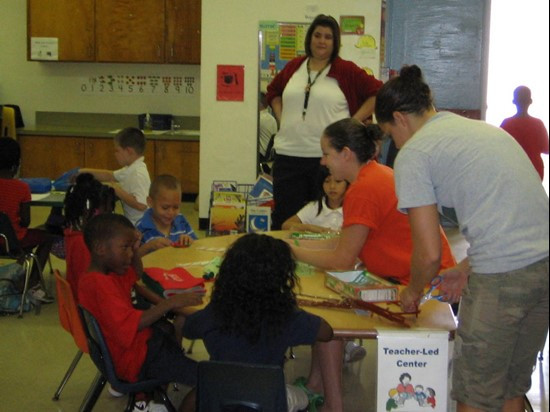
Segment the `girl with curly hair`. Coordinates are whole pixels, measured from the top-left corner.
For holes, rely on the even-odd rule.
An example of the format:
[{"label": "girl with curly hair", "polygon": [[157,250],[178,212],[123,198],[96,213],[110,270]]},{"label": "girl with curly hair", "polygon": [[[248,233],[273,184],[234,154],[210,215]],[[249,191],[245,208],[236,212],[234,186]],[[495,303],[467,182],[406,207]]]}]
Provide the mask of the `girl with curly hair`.
[{"label": "girl with curly hair", "polygon": [[[256,234],[248,234],[241,237],[232,244],[226,253],[215,282],[210,303],[203,309],[188,317],[183,328],[183,335],[190,339],[203,339],[206,348],[212,360],[231,361],[258,364],[283,365],[285,353],[289,347],[301,345],[318,345],[317,341],[325,342],[332,339],[333,331],[329,324],[323,319],[298,308],[294,289],[298,281],[295,271],[296,265],[287,242],[266,235]],[[295,411],[305,408],[308,402],[306,394],[298,388],[287,385],[287,396],[289,411]]]}]

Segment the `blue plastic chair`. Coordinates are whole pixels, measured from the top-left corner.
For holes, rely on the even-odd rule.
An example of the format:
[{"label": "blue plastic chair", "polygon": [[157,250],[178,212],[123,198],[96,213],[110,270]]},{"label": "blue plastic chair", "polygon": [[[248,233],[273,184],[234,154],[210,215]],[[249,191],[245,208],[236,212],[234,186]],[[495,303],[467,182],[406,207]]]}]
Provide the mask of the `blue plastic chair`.
[{"label": "blue plastic chair", "polygon": [[80,408],[80,412],[88,412],[92,410],[106,383],[108,381],[115,390],[119,392],[128,394],[128,401],[124,412],[131,412],[134,407],[136,393],[143,392],[153,392],[157,393],[169,412],[176,412],[175,408],[169,399],[164,388],[169,382],[153,379],[130,383],[122,380],[117,377],[110,354],[99,325],[94,316],[80,305],[78,307],[88,344],[90,357],[96,366],[99,372],[91,386]]},{"label": "blue plastic chair", "polygon": [[283,369],[279,366],[248,364],[232,362],[210,361],[201,361],[198,366],[198,379],[196,405],[196,412],[287,412],[287,407],[286,389]]}]

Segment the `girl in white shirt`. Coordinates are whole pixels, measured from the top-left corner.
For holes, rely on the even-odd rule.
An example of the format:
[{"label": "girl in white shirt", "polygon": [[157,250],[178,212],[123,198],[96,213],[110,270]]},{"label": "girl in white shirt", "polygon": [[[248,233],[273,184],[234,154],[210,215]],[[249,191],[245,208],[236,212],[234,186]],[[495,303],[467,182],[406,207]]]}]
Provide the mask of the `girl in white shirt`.
[{"label": "girl in white shirt", "polygon": [[[345,194],[349,184],[346,180],[336,180],[330,173],[329,169],[322,165],[319,170],[319,175],[318,184],[319,194],[318,199],[307,204],[295,215],[292,216],[283,223],[282,230],[304,231],[317,233],[330,232],[339,232],[343,222],[343,212],[342,207]],[[352,340],[348,340],[345,345],[343,358],[345,363],[355,362],[364,358],[366,354],[366,350]]]},{"label": "girl in white shirt", "polygon": [[318,233],[339,231],[341,229],[343,218],[342,206],[345,193],[349,184],[344,180],[335,180],[327,168],[323,166],[320,169],[318,183],[319,181],[319,194],[318,199],[307,204],[296,214],[287,219],[282,226],[283,230],[305,231]]}]

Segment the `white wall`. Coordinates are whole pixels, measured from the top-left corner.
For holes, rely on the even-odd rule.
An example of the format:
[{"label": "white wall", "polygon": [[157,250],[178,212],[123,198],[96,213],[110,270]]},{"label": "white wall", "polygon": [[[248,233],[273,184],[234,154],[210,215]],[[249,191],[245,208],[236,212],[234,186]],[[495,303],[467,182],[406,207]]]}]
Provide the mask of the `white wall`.
[{"label": "white wall", "polygon": [[[330,14],[336,17],[347,14],[356,14],[365,7],[365,0],[202,0],[202,66],[138,64],[60,63],[28,62],[26,58],[26,0],[0,0],[0,32],[2,36],[0,43],[0,103],[17,104],[21,107],[26,126],[34,126],[36,111],[84,112],[97,113],[169,113],[177,115],[201,116],[200,213],[201,218],[208,217],[209,188],[213,179],[236,180],[241,183],[253,183],[256,175],[257,103],[258,77],[258,25],[261,20],[289,21],[293,22],[310,21],[319,13]],[[149,96],[104,96],[83,94],[79,89],[82,78],[105,73],[135,75],[192,75],[199,79],[194,96],[185,97]],[[216,68],[218,64],[245,65],[244,102],[216,102]],[[374,2],[380,5],[380,0],[369,0],[369,7]]]},{"label": "white wall", "polygon": [[[35,111],[44,111],[139,114],[144,112],[159,113],[170,113],[175,115],[200,116],[200,84],[199,80],[200,66],[184,65],[80,63],[30,62],[26,60],[27,40],[27,2],[23,0],[0,0],[0,32],[2,36],[0,43],[0,104],[5,103],[16,104],[20,106],[26,126],[33,126],[35,122]],[[90,95],[82,94],[80,87],[82,79],[102,74],[123,75],[147,75],[194,76],[197,80],[194,94],[183,96],[147,95],[140,96],[118,95],[114,96]]]},{"label": "white wall", "polygon": [[[259,21],[264,20],[299,22],[310,22],[318,13],[331,14],[338,20],[340,15],[359,14],[358,10],[365,10],[365,0],[233,0],[203,0],[202,5],[201,107],[200,217],[205,219],[208,215],[209,188],[212,180],[236,180],[240,183],[254,183],[256,174],[257,108],[258,78],[258,33]],[[244,65],[245,78],[243,102],[232,102],[216,101],[216,69],[218,64],[231,65]],[[375,2],[380,5],[380,0],[371,0],[369,4]]]}]

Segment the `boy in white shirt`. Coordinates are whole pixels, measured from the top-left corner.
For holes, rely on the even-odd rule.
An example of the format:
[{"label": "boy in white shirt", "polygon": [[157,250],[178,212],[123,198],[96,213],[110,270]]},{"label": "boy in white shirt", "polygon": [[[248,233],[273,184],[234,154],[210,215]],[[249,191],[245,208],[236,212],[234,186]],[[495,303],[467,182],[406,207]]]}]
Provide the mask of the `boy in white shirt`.
[{"label": "boy in white shirt", "polygon": [[148,195],[150,183],[150,177],[144,159],[144,155],[146,139],[143,133],[138,129],[131,126],[120,131],[114,138],[115,156],[122,168],[114,171],[103,169],[95,169],[83,168],[79,170],[79,173],[91,173],[97,179],[113,187],[117,196],[122,202],[124,215],[135,225],[142,216],[147,207],[146,200]]}]

